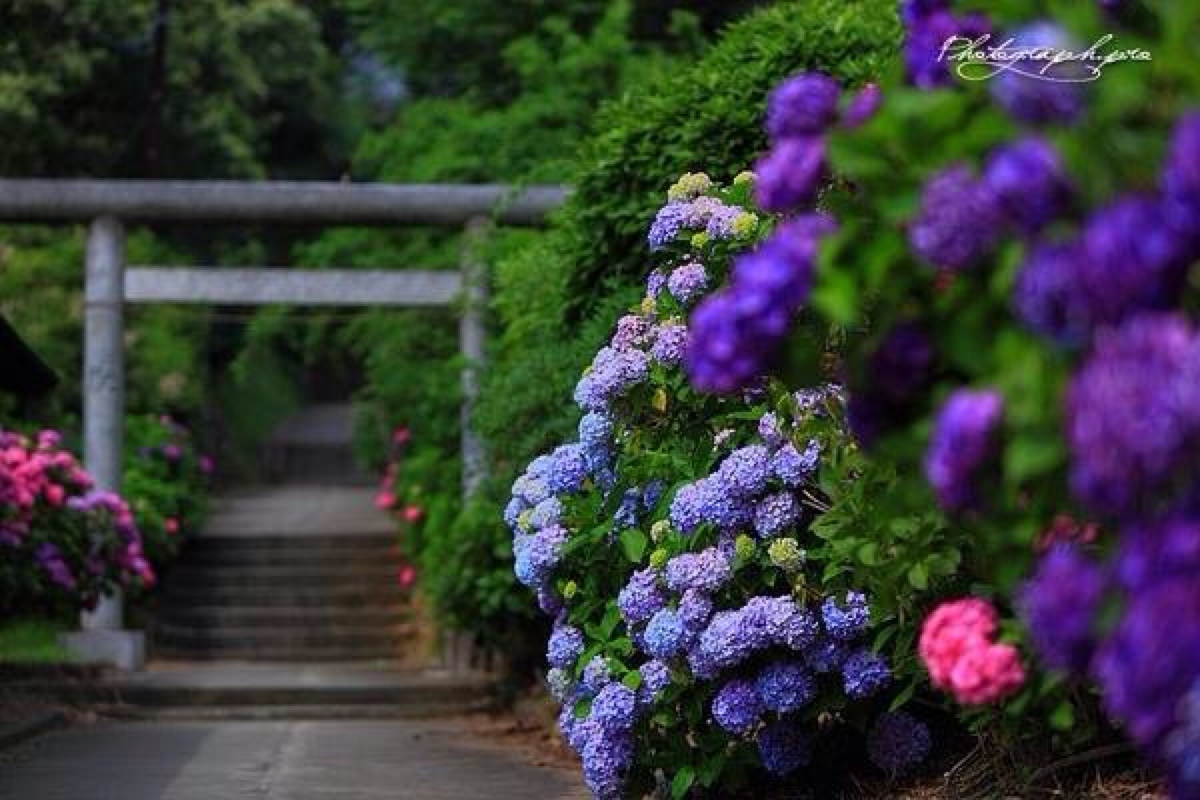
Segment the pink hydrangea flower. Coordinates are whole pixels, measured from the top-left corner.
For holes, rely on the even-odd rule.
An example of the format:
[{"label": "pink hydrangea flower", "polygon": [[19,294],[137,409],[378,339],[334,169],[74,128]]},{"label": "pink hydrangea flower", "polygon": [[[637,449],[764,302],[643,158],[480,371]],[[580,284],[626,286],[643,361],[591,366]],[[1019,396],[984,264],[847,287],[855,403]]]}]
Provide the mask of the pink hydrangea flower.
[{"label": "pink hydrangea flower", "polygon": [[944,603],[934,610],[923,623],[918,646],[919,656],[929,672],[933,685],[947,691],[961,703],[968,704],[992,703],[1004,698],[1020,687],[1024,680],[1024,673],[1016,649],[1010,645],[993,643],[992,638],[997,631],[998,615],[992,606],[980,598],[970,597]]},{"label": "pink hydrangea flower", "polygon": [[164,529],[167,534],[172,535],[178,534],[180,527],[180,523],[178,519],[174,517],[169,517],[164,520]]},{"label": "pink hydrangea flower", "polygon": [[416,570],[412,565],[406,564],[397,569],[397,581],[402,589],[407,589],[411,587],[415,581],[416,575]]},{"label": "pink hydrangea flower", "polygon": [[390,510],[396,503],[396,496],[391,492],[386,490],[382,490],[376,495],[374,503],[375,507],[381,510]]},{"label": "pink hydrangea flower", "polygon": [[407,505],[402,512],[402,517],[406,523],[414,523],[420,520],[423,516],[424,512],[421,507],[414,505]]}]

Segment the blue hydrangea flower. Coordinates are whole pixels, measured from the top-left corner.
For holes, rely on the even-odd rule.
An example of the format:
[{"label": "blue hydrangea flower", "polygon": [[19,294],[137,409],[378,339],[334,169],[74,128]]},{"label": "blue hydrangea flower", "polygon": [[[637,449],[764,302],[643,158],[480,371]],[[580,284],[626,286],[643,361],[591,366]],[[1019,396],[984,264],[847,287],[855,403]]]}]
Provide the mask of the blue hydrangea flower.
[{"label": "blue hydrangea flower", "polygon": [[906,712],[899,711],[882,714],[878,717],[867,737],[867,751],[871,762],[881,769],[893,775],[903,773],[925,760],[931,750],[931,738],[928,728],[921,722]]},{"label": "blue hydrangea flower", "polygon": [[820,674],[826,674],[839,671],[849,652],[845,644],[833,639],[823,637],[819,639],[809,648],[804,652],[805,664],[814,672]]},{"label": "blue hydrangea flower", "polygon": [[581,419],[578,426],[579,443],[586,450],[607,450],[612,442],[614,428],[612,420],[606,413],[592,411],[585,414]]},{"label": "blue hydrangea flower", "polygon": [[819,633],[819,624],[815,616],[804,609],[792,598],[786,595],[777,597],[752,597],[745,605],[743,611],[747,624],[760,630],[774,643],[796,651],[804,651],[814,643]]},{"label": "blue hydrangea flower", "polygon": [[819,451],[819,444],[814,439],[802,453],[791,443],[784,444],[773,456],[771,462],[771,474],[788,488],[798,488],[815,469]]},{"label": "blue hydrangea flower", "polygon": [[506,506],[503,513],[503,518],[506,525],[511,529],[515,529],[519,515],[525,511],[528,507],[527,503],[520,497],[512,497]]},{"label": "blue hydrangea flower", "polygon": [[756,496],[765,490],[770,474],[770,453],[766,446],[760,445],[749,445],[733,451],[722,461],[715,475],[731,493],[744,497]]},{"label": "blue hydrangea flower", "polygon": [[701,481],[681,486],[672,500],[669,511],[669,515],[672,526],[682,533],[691,535],[705,520],[703,509],[705,487]]},{"label": "blue hydrangea flower", "polygon": [[870,612],[865,595],[855,591],[851,591],[846,594],[844,603],[840,603],[836,597],[827,597],[822,604],[822,619],[827,633],[834,638],[843,641],[853,641],[865,632],[870,618]]},{"label": "blue hydrangea flower", "polygon": [[546,680],[547,686],[552,696],[560,703],[564,703],[570,695],[574,687],[570,674],[566,669],[558,668],[551,668],[546,675]]},{"label": "blue hydrangea flower", "polygon": [[870,650],[862,649],[850,654],[842,664],[843,689],[851,699],[862,699],[873,695],[885,687],[891,681],[891,672],[883,658]]},{"label": "blue hydrangea flower", "polygon": [[736,679],[724,684],[714,698],[712,705],[713,718],[724,731],[737,735],[746,735],[752,732],[759,722],[763,709],[753,685],[748,680]]},{"label": "blue hydrangea flower", "polygon": [[519,477],[515,480],[511,490],[513,497],[521,499],[528,507],[534,506],[551,496],[551,492],[544,481],[534,477],[527,473]]},{"label": "blue hydrangea flower", "polygon": [[639,314],[626,314],[619,319],[610,343],[612,348],[621,351],[637,348],[644,348],[650,338],[652,319]]},{"label": "blue hydrangea flower", "polygon": [[721,588],[732,576],[731,566],[727,557],[714,547],[695,553],[684,553],[671,558],[665,566],[665,580],[668,588],[677,593],[682,593],[689,589],[711,593]]},{"label": "blue hydrangea flower", "polygon": [[671,682],[670,670],[664,662],[657,660],[652,660],[643,664],[638,670],[641,677],[641,683],[638,690],[638,702],[643,706],[652,704]]},{"label": "blue hydrangea flower", "polygon": [[548,580],[553,569],[558,563],[562,547],[568,539],[567,531],[560,526],[555,525],[543,529],[533,534],[516,536],[513,541],[514,557],[514,571],[520,582],[528,587],[536,587]]},{"label": "blue hydrangea flower", "polygon": [[635,487],[626,490],[623,494],[621,503],[614,515],[614,526],[617,530],[621,530],[636,527],[638,523],[638,513],[641,509],[641,491]]},{"label": "blue hydrangea flower", "polygon": [[676,611],[669,609],[665,609],[656,613],[649,621],[643,636],[646,651],[651,657],[659,659],[668,659],[680,654],[688,646],[689,633]]},{"label": "blue hydrangea flower", "polygon": [[581,489],[589,473],[589,469],[582,447],[576,443],[559,446],[552,454],[553,466],[546,479],[548,487],[553,494],[562,494],[575,492]]},{"label": "blue hydrangea flower", "polygon": [[816,694],[816,685],[812,676],[800,663],[792,661],[777,661],[768,665],[761,670],[755,679],[755,689],[764,708],[781,713],[798,711],[812,701]]},{"label": "blue hydrangea flower", "polygon": [[633,759],[632,743],[627,735],[594,735],[587,738],[580,754],[585,782],[597,800],[620,800],[623,794],[624,777]]},{"label": "blue hydrangea flower", "polygon": [[687,305],[700,297],[708,286],[708,276],[703,265],[696,262],[690,262],[674,269],[667,280],[667,289],[675,300],[682,305]]},{"label": "blue hydrangea flower", "polygon": [[639,349],[619,350],[606,346],[600,350],[594,358],[591,366],[576,386],[574,398],[578,406],[587,411],[602,411],[631,387],[644,381],[648,373],[648,356]]},{"label": "blue hydrangea flower", "polygon": [[643,490],[641,500],[643,509],[647,511],[653,510],[657,506],[658,502],[662,495],[665,488],[665,483],[660,480],[654,480],[647,484]]},{"label": "blue hydrangea flower", "polygon": [[667,275],[662,269],[656,268],[647,276],[647,295],[649,299],[655,300],[666,285]]},{"label": "blue hydrangea flower", "polygon": [[701,634],[696,645],[688,654],[689,667],[696,676],[703,678],[711,677],[721,670],[739,664],[758,650],[770,643],[762,628],[748,625],[743,610],[718,611]]},{"label": "blue hydrangea flower", "polygon": [[625,587],[619,592],[617,604],[623,619],[630,625],[635,625],[648,620],[666,606],[667,600],[658,583],[658,575],[653,569],[643,569],[633,573]]},{"label": "blue hydrangea flower", "polygon": [[635,719],[636,697],[634,691],[618,682],[613,682],[602,688],[592,702],[590,715],[602,728],[611,733],[629,731],[633,726]]},{"label": "blue hydrangea flower", "polygon": [[774,775],[785,776],[808,764],[812,758],[808,739],[795,721],[785,720],[767,725],[759,733],[757,739],[759,755],[765,769]]},{"label": "blue hydrangea flower", "polygon": [[791,491],[783,491],[770,494],[760,500],[755,509],[753,523],[756,534],[761,538],[772,538],[790,529],[797,524],[801,516],[801,506]]},{"label": "blue hydrangea flower", "polygon": [[688,203],[668,203],[658,211],[652,223],[648,236],[648,243],[651,251],[661,249],[673,240],[684,227],[690,211]]},{"label": "blue hydrangea flower", "polygon": [[528,522],[530,527],[536,530],[558,524],[561,520],[563,509],[561,501],[556,497],[550,497],[538,504],[532,510]]},{"label": "blue hydrangea flower", "polygon": [[547,659],[551,667],[562,669],[572,668],[584,649],[584,640],[582,632],[573,626],[565,625],[559,625],[554,628],[548,641],[547,654]]}]

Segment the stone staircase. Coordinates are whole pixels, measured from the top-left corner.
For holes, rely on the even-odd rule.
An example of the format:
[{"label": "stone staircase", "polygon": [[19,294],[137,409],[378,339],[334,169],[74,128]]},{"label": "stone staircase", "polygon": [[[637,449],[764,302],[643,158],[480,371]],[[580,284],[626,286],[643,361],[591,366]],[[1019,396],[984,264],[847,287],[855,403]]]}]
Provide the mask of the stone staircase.
[{"label": "stone staircase", "polygon": [[395,580],[400,564],[392,534],[365,533],[327,535],[248,534],[240,536],[206,536],[187,543],[178,567],[169,574],[151,637],[151,657],[193,661],[212,660],[317,662],[334,661],[401,661],[413,633],[410,609]]}]

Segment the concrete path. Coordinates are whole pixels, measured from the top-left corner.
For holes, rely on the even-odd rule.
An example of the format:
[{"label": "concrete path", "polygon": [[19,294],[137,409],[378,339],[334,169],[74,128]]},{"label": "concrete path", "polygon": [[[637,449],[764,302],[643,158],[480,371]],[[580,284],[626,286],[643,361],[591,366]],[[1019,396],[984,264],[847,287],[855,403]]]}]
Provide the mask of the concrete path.
[{"label": "concrete path", "polygon": [[326,721],[318,722],[223,722],[134,723],[102,722],[92,726],[51,733],[0,754],[0,800],[340,800],[581,800],[587,796],[575,771],[530,766],[520,753],[471,737],[454,721]]}]

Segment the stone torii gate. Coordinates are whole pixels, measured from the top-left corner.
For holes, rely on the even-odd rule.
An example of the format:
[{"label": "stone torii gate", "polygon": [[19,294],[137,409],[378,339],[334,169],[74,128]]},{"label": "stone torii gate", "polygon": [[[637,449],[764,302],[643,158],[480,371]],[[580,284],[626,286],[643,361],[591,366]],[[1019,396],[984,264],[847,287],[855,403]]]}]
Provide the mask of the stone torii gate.
[{"label": "stone torii gate", "polygon": [[[464,359],[462,421],[463,494],[470,494],[483,478],[483,447],[471,430],[471,412],[477,392],[477,371],[485,354],[483,312],[487,296],[487,271],[476,252],[488,225],[537,225],[565,199],[566,189],[558,186],[512,187],[497,185],[372,184],[296,182],[0,180],[0,221],[32,223],[90,223],[86,252],[84,372],[84,462],[100,489],[120,489],[124,419],[124,304],[133,303],[359,305],[408,307],[445,306],[461,301],[460,350]],[[124,227],[126,222],[265,223],[332,225],[438,225],[462,227],[466,234],[458,271],[127,266]],[[104,598],[95,611],[81,616],[81,631],[67,636],[68,647],[88,660],[106,661],[128,669],[140,666],[145,650],[141,632],[123,630],[122,598],[118,595]]]}]

